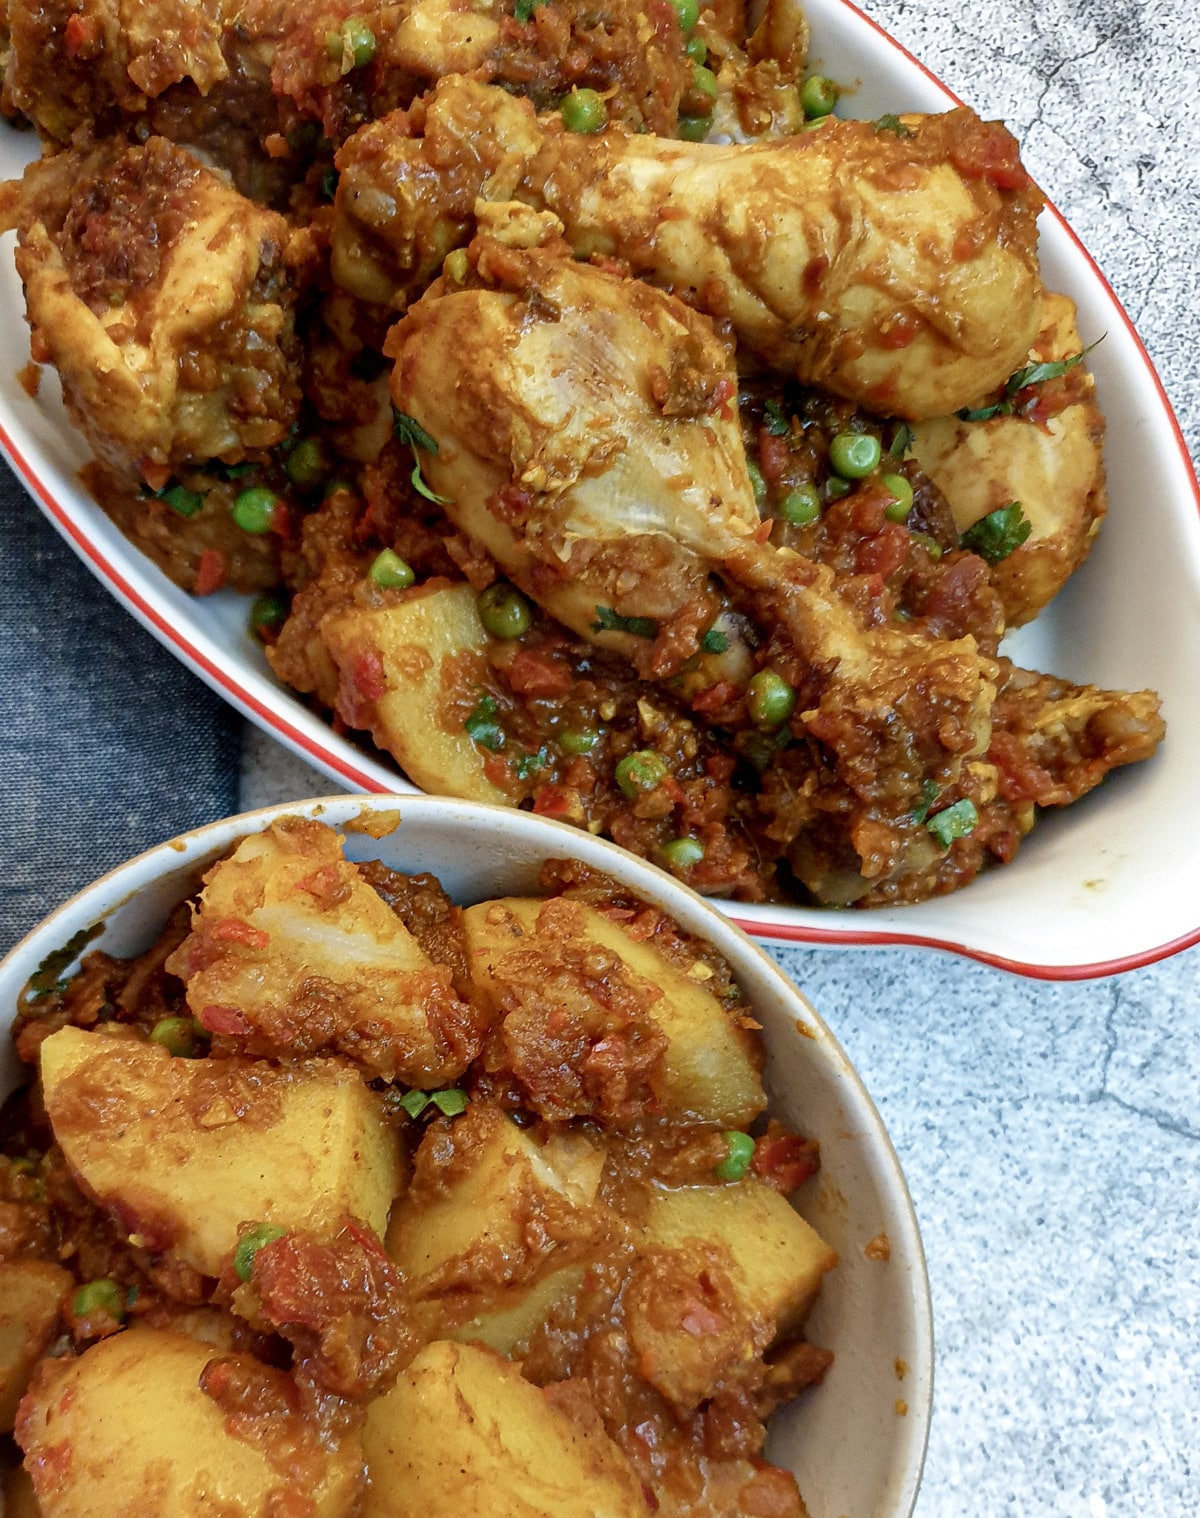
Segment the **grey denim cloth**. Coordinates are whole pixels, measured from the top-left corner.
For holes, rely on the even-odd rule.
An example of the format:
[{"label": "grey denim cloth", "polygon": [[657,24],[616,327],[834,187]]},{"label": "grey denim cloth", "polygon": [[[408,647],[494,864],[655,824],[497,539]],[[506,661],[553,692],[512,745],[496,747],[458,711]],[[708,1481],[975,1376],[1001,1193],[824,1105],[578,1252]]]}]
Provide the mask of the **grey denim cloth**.
[{"label": "grey denim cloth", "polygon": [[3,835],[0,841],[0,952],[4,952],[47,913],[108,868],[178,833],[236,811],[241,728],[236,714],[137,624],[59,538],[7,467],[0,462],[0,726],[3,760]]}]

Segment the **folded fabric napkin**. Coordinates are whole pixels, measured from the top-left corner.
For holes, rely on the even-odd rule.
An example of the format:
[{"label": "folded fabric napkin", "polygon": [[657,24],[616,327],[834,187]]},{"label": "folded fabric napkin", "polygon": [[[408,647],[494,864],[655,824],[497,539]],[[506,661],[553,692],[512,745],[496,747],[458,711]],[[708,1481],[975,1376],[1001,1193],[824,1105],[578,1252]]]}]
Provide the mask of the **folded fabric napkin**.
[{"label": "folded fabric napkin", "polygon": [[0,727],[4,750],[3,858],[0,867],[0,953],[5,951],[44,915],[102,872],[166,838],[237,810],[240,719],[119,607],[54,532],[7,467],[0,463]]}]

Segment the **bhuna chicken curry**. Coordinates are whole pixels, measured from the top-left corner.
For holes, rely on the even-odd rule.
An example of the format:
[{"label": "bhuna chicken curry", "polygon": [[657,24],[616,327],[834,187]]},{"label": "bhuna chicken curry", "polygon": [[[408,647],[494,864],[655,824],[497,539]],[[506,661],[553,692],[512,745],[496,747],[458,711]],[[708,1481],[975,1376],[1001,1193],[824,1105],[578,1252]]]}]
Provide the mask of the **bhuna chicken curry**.
[{"label": "bhuna chicken curry", "polygon": [[786,1199],[817,1172],[819,1147],[767,1117],[756,1026],[726,963],[662,914],[585,866],[549,860],[540,896],[452,906],[436,879],[345,860],[338,835],[315,820],[286,818],[236,844],[141,957],[124,961],[94,949],[64,978],[78,944],[38,970],[19,1008],[14,1038],[31,1083],[5,1106],[0,1127],[0,1414],[24,1458],[8,1479],[13,1508],[56,1518],[216,1514],[262,1518],[457,1518],[464,1512],[622,1518],[661,1514],[798,1518],[805,1512],[792,1475],[763,1460],[764,1422],[774,1408],[822,1378],[833,1355],[803,1338],[804,1319],[836,1256]]},{"label": "bhuna chicken curry", "polygon": [[202,596],[227,586],[256,596],[250,617],[277,677],[430,791],[521,806],[606,834],[714,895],[848,906],[906,903],[953,890],[1014,855],[1041,807],[1069,805],[1113,769],[1151,756],[1164,733],[1154,694],[1102,690],[1018,668],[999,651],[1005,630],[1034,618],[1086,556],[1105,511],[1101,415],[1072,301],[1042,286],[1035,244],[1040,197],[1006,128],[967,111],[843,120],[835,81],[807,70],[807,24],[794,0],[747,9],[732,0],[447,0],[139,7],[122,0],[9,0],[4,104],[39,130],[46,154],[6,196],[37,361],[57,368],[70,414],[92,446],[88,485],[124,530],[180,584]]}]

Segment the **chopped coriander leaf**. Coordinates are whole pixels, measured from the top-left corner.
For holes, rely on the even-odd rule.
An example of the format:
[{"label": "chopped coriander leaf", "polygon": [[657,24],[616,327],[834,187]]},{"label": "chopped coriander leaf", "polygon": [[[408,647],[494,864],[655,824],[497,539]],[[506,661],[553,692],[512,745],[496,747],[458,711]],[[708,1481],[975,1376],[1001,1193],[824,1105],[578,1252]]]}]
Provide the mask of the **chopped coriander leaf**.
[{"label": "chopped coriander leaf", "polygon": [[450,504],[450,499],[435,492],[422,477],[420,461],[416,458],[414,450],[414,466],[410,477],[412,485],[420,495],[434,503],[441,505]]},{"label": "chopped coriander leaf", "polygon": [[931,808],[938,798],[939,788],[936,782],[928,776],[923,783],[920,801],[912,814],[913,820],[918,824],[924,824],[927,820]]},{"label": "chopped coriander leaf", "polygon": [[914,432],[907,422],[900,421],[896,426],[888,451],[890,456],[902,459],[911,446],[914,439]]},{"label": "chopped coriander leaf", "polygon": [[418,1090],[411,1090],[401,1097],[399,1104],[411,1119],[416,1119],[429,1103],[430,1098],[425,1092]]},{"label": "chopped coriander leaf", "polygon": [[730,646],[729,638],[725,633],[714,627],[705,632],[701,640],[701,647],[704,653],[719,654],[726,652]]},{"label": "chopped coriander leaf", "polygon": [[1010,396],[1025,388],[1045,381],[1063,376],[1082,361],[1086,354],[1097,345],[1102,338],[1077,353],[1061,360],[1039,362],[1025,367],[1015,372],[1006,382],[1005,393]]},{"label": "chopped coriander leaf", "polygon": [[262,1247],[283,1237],[286,1230],[279,1226],[267,1223],[259,1223],[239,1239],[234,1252],[232,1261],[234,1272],[242,1282],[248,1282],[253,1272],[253,1262],[257,1253]]},{"label": "chopped coriander leaf", "polygon": [[514,769],[517,779],[525,780],[532,774],[545,768],[549,762],[549,750],[543,745],[535,754],[523,754],[515,760]]},{"label": "chopped coriander leaf", "polygon": [[102,923],[89,928],[82,929],[70,938],[67,943],[44,958],[28,981],[26,991],[29,999],[36,999],[63,990],[68,982],[60,977],[63,972],[102,929]]},{"label": "chopped coriander leaf", "polygon": [[1028,539],[1032,531],[1032,523],[1024,516],[1020,502],[1012,501],[976,521],[961,537],[961,546],[977,554],[989,564],[995,564],[1003,560]]},{"label": "chopped coriander leaf", "polygon": [[877,118],[871,123],[877,133],[890,132],[900,137],[910,137],[914,134],[908,127],[903,124],[898,115],[890,112]]},{"label": "chopped coriander leaf", "polygon": [[199,513],[203,509],[204,498],[202,494],[190,490],[179,483],[162,490],[160,497],[179,516],[188,519]]},{"label": "chopped coriander leaf", "polygon": [[79,1287],[72,1298],[71,1307],[73,1316],[77,1319],[85,1319],[97,1313],[104,1313],[119,1323],[124,1321],[126,1314],[126,1300],[124,1294],[111,1278],[101,1278],[90,1281]]},{"label": "chopped coriander leaf", "polygon": [[423,449],[436,455],[438,451],[438,445],[436,441],[415,418],[393,407],[393,434],[397,440],[413,447]]},{"label": "chopped coriander leaf", "polygon": [[468,735],[476,744],[493,752],[497,752],[505,746],[506,736],[503,729],[496,720],[496,702],[490,695],[483,695],[465,721],[464,728]]},{"label": "chopped coriander leaf", "polygon": [[656,638],[658,630],[657,623],[651,618],[619,615],[610,607],[596,605],[597,621],[590,625],[593,632],[606,631],[617,631],[648,639]]},{"label": "chopped coriander leaf", "polygon": [[970,799],[963,798],[929,818],[925,823],[926,828],[942,846],[948,848],[953,841],[966,837],[973,831],[979,820],[976,807]]},{"label": "chopped coriander leaf", "polygon": [[1008,401],[1003,401],[976,408],[962,408],[956,414],[959,420],[971,422],[988,420],[996,416],[1008,416],[1012,414],[1013,408]]},{"label": "chopped coriander leaf", "polygon": [[770,398],[764,405],[764,424],[769,434],[778,437],[787,436],[791,430],[791,423],[781,404]]},{"label": "chopped coriander leaf", "polygon": [[534,11],[542,4],[547,3],[547,0],[515,0],[513,14],[516,21],[523,24],[528,23],[532,18]]},{"label": "chopped coriander leaf", "polygon": [[468,1099],[466,1092],[459,1088],[448,1088],[432,1093],[430,1098],[432,1102],[445,1117],[451,1117],[459,1115],[467,1109]]}]

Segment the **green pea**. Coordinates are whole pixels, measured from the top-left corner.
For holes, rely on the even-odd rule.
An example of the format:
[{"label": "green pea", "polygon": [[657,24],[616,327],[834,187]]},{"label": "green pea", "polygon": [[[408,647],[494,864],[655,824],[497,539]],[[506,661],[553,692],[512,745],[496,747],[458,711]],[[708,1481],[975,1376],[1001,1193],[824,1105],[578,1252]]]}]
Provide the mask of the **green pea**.
[{"label": "green pea", "polygon": [[705,855],[704,847],[698,839],[686,836],[673,839],[662,846],[662,854],[668,865],[674,869],[685,870],[701,862]]},{"label": "green pea", "polygon": [[715,1168],[715,1174],[721,1181],[734,1182],[742,1180],[748,1172],[754,1155],[755,1141],[751,1136],[743,1132],[730,1130],[723,1132],[721,1136],[727,1147],[727,1155]]},{"label": "green pea", "polygon": [[715,101],[718,95],[718,85],[716,76],[712,70],[701,64],[694,64],[692,72],[694,91]]},{"label": "green pea", "polygon": [[252,1276],[254,1259],[259,1249],[284,1236],[286,1230],[276,1225],[260,1222],[238,1240],[233,1257],[233,1268],[240,1281],[248,1282]]},{"label": "green pea", "polygon": [[504,640],[520,638],[532,624],[532,613],[529,603],[521,593],[505,582],[497,581],[486,589],[478,598],[480,618],[485,628],[492,636]]},{"label": "green pea", "polygon": [[844,432],[836,435],[829,445],[829,460],[832,468],[843,478],[852,480],[864,478],[869,475],[878,467],[882,454],[881,444],[875,436],[867,433]]},{"label": "green pea", "polygon": [[825,483],[825,496],[827,500],[836,500],[844,497],[852,490],[849,482],[836,476],[831,476]]},{"label": "green pea", "polygon": [[443,269],[446,277],[455,283],[460,284],[464,283],[469,272],[469,261],[467,253],[464,249],[459,248],[452,251],[444,260]]},{"label": "green pea", "polygon": [[690,36],[687,41],[685,47],[685,52],[688,58],[695,63],[705,64],[708,56],[708,46],[701,36]]},{"label": "green pea", "polygon": [[933,537],[921,532],[911,532],[911,541],[923,547],[933,562],[938,562],[943,555],[943,548]]},{"label": "green pea", "polygon": [[627,755],[619,761],[615,768],[616,783],[624,796],[631,801],[657,788],[667,778],[668,766],[663,757],[654,750],[640,750]]},{"label": "green pea", "polygon": [[415,582],[415,574],[411,567],[391,549],[384,549],[376,556],[368,572],[370,579],[384,589],[406,589]]},{"label": "green pea", "polygon": [[590,729],[569,730],[562,731],[558,738],[559,747],[565,752],[574,755],[587,755],[599,744],[600,735],[597,731]]},{"label": "green pea", "polygon": [[351,53],[354,68],[360,68],[369,64],[375,55],[377,43],[373,31],[360,19],[352,18],[343,23],[342,36]]},{"label": "green pea", "polygon": [[249,616],[249,624],[252,631],[260,635],[275,631],[286,621],[290,607],[289,599],[283,592],[275,591],[261,594],[253,601]]},{"label": "green pea", "polygon": [[807,525],[817,520],[821,513],[821,504],[818,492],[812,484],[803,484],[790,491],[779,504],[778,511],[781,518],[794,525]]},{"label": "green pea", "polygon": [[148,1035],[150,1040],[164,1047],[173,1057],[194,1058],[204,1053],[205,1034],[195,1020],[188,1016],[168,1016],[157,1021]]},{"label": "green pea", "polygon": [[692,142],[704,141],[712,127],[712,113],[703,116],[695,115],[680,115],[678,122],[678,135],[681,140]]},{"label": "green pea", "polygon": [[318,438],[309,438],[298,442],[286,458],[285,470],[289,481],[298,489],[304,491],[315,491],[320,488],[330,471],[329,459],[323,444]]},{"label": "green pea", "polygon": [[123,1322],[126,1315],[126,1302],[124,1294],[114,1280],[107,1278],[101,1278],[86,1283],[77,1290],[72,1299],[72,1314],[77,1319],[85,1319],[97,1313],[103,1312],[118,1322]]},{"label": "green pea", "polygon": [[240,493],[234,500],[231,510],[233,519],[239,528],[251,535],[262,535],[270,530],[275,511],[279,503],[278,497],[267,487],[253,487]]},{"label": "green pea", "polygon": [[885,517],[890,521],[902,523],[906,520],[913,506],[914,494],[912,485],[904,475],[892,473],[882,475],[881,482],[893,497],[892,502],[884,510]]},{"label": "green pea", "polygon": [[323,499],[327,501],[340,494],[355,495],[355,487],[344,479],[336,478],[326,485],[323,494]]},{"label": "green pea", "polygon": [[760,468],[752,462],[747,462],[747,472],[753,491],[756,503],[760,509],[765,505],[768,493],[766,482]]},{"label": "green pea", "polygon": [[559,108],[564,127],[571,132],[585,135],[598,133],[607,125],[608,115],[606,101],[596,90],[586,89],[573,89],[561,102]]},{"label": "green pea", "polygon": [[753,721],[759,726],[769,728],[780,727],[788,720],[795,706],[797,698],[796,690],[773,670],[768,668],[759,671],[749,682],[746,697],[748,711]]},{"label": "green pea", "polygon": [[698,0],[671,0],[679,19],[680,26],[685,36],[689,36],[694,30],[699,20],[699,9]]},{"label": "green pea", "polygon": [[804,83],[800,91],[800,103],[806,119],[811,120],[826,117],[833,111],[837,101],[839,92],[836,82],[827,76],[819,75],[812,75]]}]

